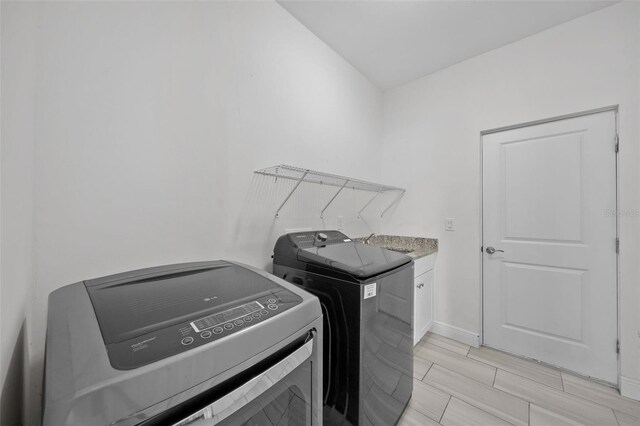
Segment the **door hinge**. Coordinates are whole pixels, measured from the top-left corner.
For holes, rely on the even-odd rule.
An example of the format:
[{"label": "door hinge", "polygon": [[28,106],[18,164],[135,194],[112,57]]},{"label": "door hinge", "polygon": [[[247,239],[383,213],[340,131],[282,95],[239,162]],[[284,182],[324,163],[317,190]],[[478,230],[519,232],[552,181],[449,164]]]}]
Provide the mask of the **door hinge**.
[{"label": "door hinge", "polygon": [[616,341],[616,353],[619,354],[620,352],[620,342],[618,338]]},{"label": "door hinge", "polygon": [[616,238],[616,253],[620,254],[619,253],[620,249],[620,242],[619,238]]},{"label": "door hinge", "polygon": [[618,153],[619,151],[619,136],[620,135],[616,134],[615,139],[615,143],[614,150],[615,148],[615,153]]}]

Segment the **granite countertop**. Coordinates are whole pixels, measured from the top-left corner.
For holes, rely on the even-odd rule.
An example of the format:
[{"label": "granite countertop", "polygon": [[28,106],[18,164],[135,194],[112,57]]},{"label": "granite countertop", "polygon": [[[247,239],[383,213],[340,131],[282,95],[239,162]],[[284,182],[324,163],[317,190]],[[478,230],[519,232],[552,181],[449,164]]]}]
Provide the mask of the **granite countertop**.
[{"label": "granite countertop", "polygon": [[[389,235],[375,235],[369,239],[369,244],[391,250],[402,252],[415,259],[430,255],[438,251],[438,240],[433,238],[426,238],[405,236]],[[368,238],[366,237],[353,238],[354,241],[363,242]]]}]

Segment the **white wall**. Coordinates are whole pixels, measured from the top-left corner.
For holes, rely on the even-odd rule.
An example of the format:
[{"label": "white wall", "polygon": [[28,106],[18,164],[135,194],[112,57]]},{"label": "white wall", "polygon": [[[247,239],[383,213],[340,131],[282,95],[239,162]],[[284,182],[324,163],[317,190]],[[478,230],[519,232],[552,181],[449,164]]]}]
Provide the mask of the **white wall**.
[{"label": "white wall", "polygon": [[30,300],[34,277],[33,254],[33,206],[34,104],[35,50],[33,34],[35,27],[34,7],[26,7],[23,13],[18,14],[6,8],[3,1],[1,15],[2,36],[1,41],[2,60],[1,73],[1,97],[0,196],[0,385],[1,392],[0,405],[0,425],[18,425],[20,420],[23,397],[23,380],[28,314],[31,305]]},{"label": "white wall", "polygon": [[[435,320],[476,334],[480,334],[480,132],[484,130],[616,104],[620,104],[620,206],[622,210],[640,207],[640,177],[638,166],[640,158],[638,92],[640,25],[638,3],[625,3],[615,5],[466,61],[384,93],[384,116],[383,157],[391,164],[403,164],[386,174],[409,189],[401,207],[385,226],[385,232],[425,235],[440,238],[435,309]],[[640,380],[640,360],[638,330],[640,325],[639,258],[640,217],[621,217],[620,295],[622,375]],[[444,217],[456,217],[457,231],[444,233]]]},{"label": "white wall", "polygon": [[[275,3],[148,3],[75,3],[3,4],[3,15],[18,21],[35,9],[38,30],[30,32],[17,26],[3,27],[2,39],[18,37],[34,42],[37,55],[33,87],[16,88],[20,96],[33,95],[35,105],[15,118],[6,116],[3,92],[3,119],[19,122],[33,113],[35,119],[34,188],[35,280],[33,291],[33,314],[27,317],[29,344],[27,359],[27,424],[37,424],[43,355],[47,297],[52,290],[80,280],[126,270],[174,262],[229,258],[267,268],[275,238],[288,227],[321,226],[318,206],[329,200],[334,187],[298,193],[276,221],[272,214],[292,183],[254,176],[253,170],[281,162],[376,180],[382,118],[382,93]],[[373,225],[355,221],[350,197],[360,200],[362,195],[348,193],[341,201],[348,231],[364,233]],[[3,75],[3,88],[13,86],[25,64],[18,63],[19,52],[3,52],[3,63],[11,64],[13,75]],[[326,226],[335,226],[337,206],[327,213]]]},{"label": "white wall", "polygon": [[[622,209],[640,207],[638,127],[639,63],[638,5],[617,5],[457,65],[384,94],[384,102],[378,90],[277,5],[272,3],[85,3],[19,4],[2,2],[2,15],[1,286],[3,419],[16,418],[16,406],[6,415],[5,395],[19,395],[24,334],[27,425],[38,423],[47,294],[56,288],[83,279],[162,263],[221,258],[237,259],[267,268],[274,239],[286,229],[305,226],[334,227],[337,213],[345,216],[347,234],[362,235],[383,226],[375,213],[389,200],[382,200],[360,221],[355,216],[366,196],[346,192],[321,222],[317,214],[336,188],[309,188],[294,196],[277,221],[272,215],[292,184],[254,176],[252,170],[278,163],[289,163],[407,187],[409,192],[384,223],[385,231],[440,237],[436,320],[479,333],[479,134],[480,130],[612,104],[620,104]],[[623,375],[640,379],[638,289],[639,218],[622,218],[622,327]],[[456,217],[458,231],[444,234],[444,216]]]}]

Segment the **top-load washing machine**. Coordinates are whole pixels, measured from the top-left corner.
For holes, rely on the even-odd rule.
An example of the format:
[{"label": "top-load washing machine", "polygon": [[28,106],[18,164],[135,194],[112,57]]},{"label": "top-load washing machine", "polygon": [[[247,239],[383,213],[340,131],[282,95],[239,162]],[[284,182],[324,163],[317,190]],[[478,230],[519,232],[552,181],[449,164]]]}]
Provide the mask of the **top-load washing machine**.
[{"label": "top-load washing machine", "polygon": [[322,329],[321,309],[316,297],[264,271],[228,261],[213,261],[150,268],[77,283],[55,290],[49,298],[43,405],[43,426],[160,425],[190,426],[231,425],[321,425]]},{"label": "top-load washing machine", "polygon": [[393,425],[398,421],[411,396],[413,385],[413,260],[404,254],[353,241],[339,231],[294,232],[281,236],[276,242],[273,258],[274,274],[316,295],[320,300],[324,317],[323,399],[325,424],[380,425]]}]

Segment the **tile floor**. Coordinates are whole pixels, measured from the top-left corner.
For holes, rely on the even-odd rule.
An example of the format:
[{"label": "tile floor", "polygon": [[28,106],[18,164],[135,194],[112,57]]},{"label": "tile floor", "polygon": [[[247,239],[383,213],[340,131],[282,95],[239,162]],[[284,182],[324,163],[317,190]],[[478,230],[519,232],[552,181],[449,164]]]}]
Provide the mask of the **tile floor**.
[{"label": "tile floor", "polygon": [[429,332],[414,349],[414,383],[413,396],[399,424],[403,426],[414,425],[427,426],[440,424],[445,426],[468,425],[525,425],[540,426],[573,425],[622,426],[640,426],[640,402],[620,396],[616,390],[595,382],[558,370],[487,348],[477,349]]}]

